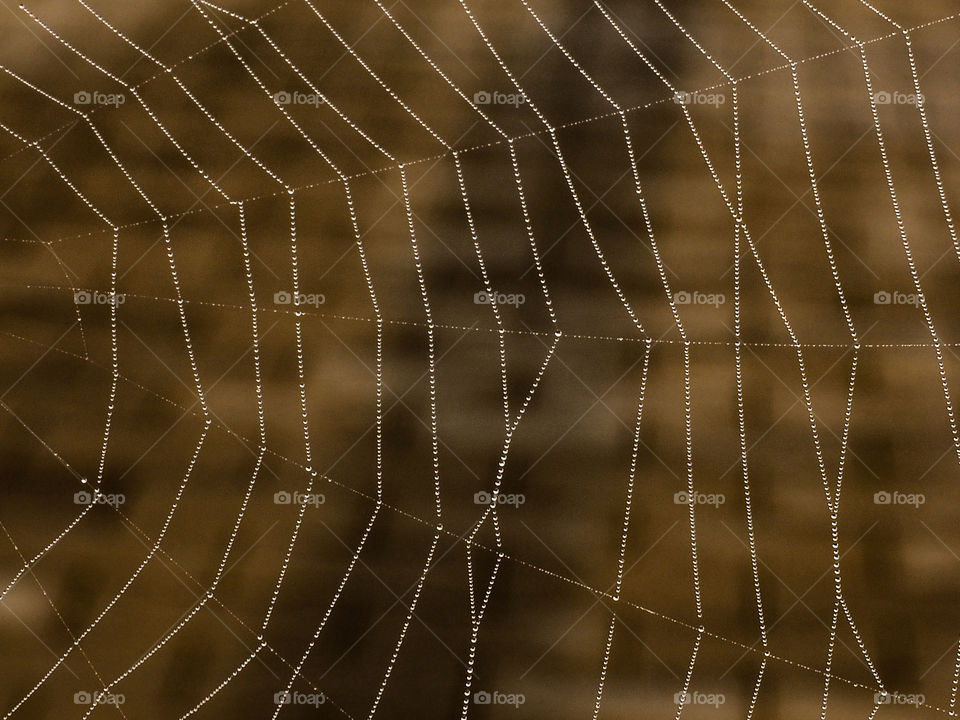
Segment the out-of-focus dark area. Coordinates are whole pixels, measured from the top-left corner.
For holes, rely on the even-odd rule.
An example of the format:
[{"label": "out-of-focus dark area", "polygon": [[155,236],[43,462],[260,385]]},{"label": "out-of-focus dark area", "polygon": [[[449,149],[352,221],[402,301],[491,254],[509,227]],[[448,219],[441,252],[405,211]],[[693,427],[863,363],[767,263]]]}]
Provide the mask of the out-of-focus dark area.
[{"label": "out-of-focus dark area", "polygon": [[[953,414],[960,392],[960,252],[952,214],[960,202],[960,136],[957,68],[960,8],[950,1],[612,0],[318,0],[132,3],[92,0],[4,1],[0,16],[0,437],[0,710],[5,718],[80,718],[283,717],[484,718],[819,718],[828,666],[827,717],[932,717],[956,710],[960,575],[960,457]],[[741,462],[735,324],[738,304],[748,491]],[[837,604],[829,504],[834,504],[843,603]],[[750,527],[767,641],[761,639]],[[694,486],[695,561],[687,491]]]}]

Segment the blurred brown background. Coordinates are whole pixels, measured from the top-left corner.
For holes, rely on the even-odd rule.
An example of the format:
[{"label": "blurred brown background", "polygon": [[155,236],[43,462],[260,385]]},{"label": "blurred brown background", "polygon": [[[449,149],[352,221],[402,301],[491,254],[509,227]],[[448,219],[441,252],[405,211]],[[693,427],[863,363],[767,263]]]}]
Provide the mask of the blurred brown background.
[{"label": "blurred brown background", "polygon": [[[829,485],[836,485],[853,349],[816,214],[789,65],[745,21],[794,61],[826,230],[860,345],[838,517],[844,598],[883,686],[901,700],[879,707],[881,719],[949,713],[960,623],[957,461],[934,348],[897,226],[870,107],[873,92],[906,237],[937,336],[951,399],[960,394],[959,261],[934,176],[901,26],[908,31],[947,208],[960,201],[956,2],[873,3],[890,21],[854,0],[814,3],[838,28],[793,0],[721,2],[471,0],[466,5],[531,102],[522,102],[458,0],[131,3],[4,0],[0,16],[0,266],[2,533],[0,540],[0,705],[5,717],[83,717],[93,692],[109,688],[93,715],[152,718],[201,717],[270,717],[321,622],[324,626],[290,688],[298,694],[280,716],[344,718],[393,718],[592,717],[612,613],[617,616],[599,718],[675,717],[697,634],[688,507],[674,499],[687,488],[682,345],[637,198],[620,107],[670,290],[694,300],[675,304],[689,340],[694,490],[717,501],[694,506],[704,628],[682,717],[746,718],[763,656],[753,582],[738,428],[734,341],[734,222],[691,130],[691,123],[730,202],[736,202],[733,89],[722,68],[737,81],[744,223],[802,350]],[[770,650],[753,718],[818,718],[834,602],[830,521],[793,344],[741,234],[744,415],[760,586]],[[497,506],[503,553],[479,631],[465,706],[472,628],[466,540],[485,512],[474,495],[493,489],[505,437],[497,317],[474,296],[486,289],[449,148],[459,155],[481,256],[493,291],[525,300],[500,306],[511,420],[523,406],[554,339],[504,135],[512,140],[533,234],[561,337],[510,442],[500,491],[524,502]],[[827,716],[868,717],[878,685],[841,610]],[[276,301],[294,289],[288,189],[295,188],[298,289],[315,300],[302,308],[301,331],[315,506],[275,501],[308,488],[293,306]],[[435,535],[428,328],[404,201],[401,165],[434,327],[441,531],[421,593],[416,590]],[[98,478],[111,383],[111,306],[96,299],[111,290],[112,224],[118,226],[116,329],[119,373],[100,490],[116,501],[86,508],[74,496]],[[383,324],[382,506],[362,540],[377,506],[377,318],[362,265],[343,182],[348,186]],[[651,342],[621,594],[613,599],[647,336]],[[477,529],[471,567],[476,602],[481,603],[499,550],[490,518]],[[160,217],[165,217],[204,403],[197,396]],[[260,338],[254,348],[238,202],[242,200]],[[643,331],[620,301],[572,199],[565,167],[607,266]],[[247,500],[260,449],[255,359],[259,359],[267,451]],[[377,695],[415,598],[417,606],[381,698]],[[205,426],[204,402],[211,422],[187,484],[182,483]],[[544,31],[537,17],[592,79],[591,85]],[[862,41],[872,76],[869,92],[855,41]],[[274,606],[271,602],[294,532],[297,536]],[[693,94],[685,107],[667,86]],[[562,166],[545,123],[555,128]]]}]

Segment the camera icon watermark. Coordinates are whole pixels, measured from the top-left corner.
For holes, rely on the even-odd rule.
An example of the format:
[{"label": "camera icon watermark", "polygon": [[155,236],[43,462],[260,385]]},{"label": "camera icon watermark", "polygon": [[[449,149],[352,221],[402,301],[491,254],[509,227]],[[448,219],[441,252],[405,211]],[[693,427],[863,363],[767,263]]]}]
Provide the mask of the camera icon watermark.
[{"label": "camera icon watermark", "polygon": [[104,93],[96,91],[79,91],[74,94],[73,99],[75,105],[98,105],[118,107],[125,103],[125,96],[120,93]]},{"label": "camera icon watermark", "polygon": [[896,692],[892,693],[886,691],[874,693],[874,703],[877,705],[891,704],[896,705],[909,705],[918,707],[924,704],[926,699],[924,694],[903,694]]},{"label": "camera icon watermark", "polygon": [[690,493],[686,491],[681,491],[674,494],[673,499],[675,505],[712,505],[715,509],[724,504],[726,500],[724,493],[702,493],[698,492]]},{"label": "camera icon watermark", "polygon": [[102,705],[109,705],[118,706],[124,704],[126,699],[122,693],[111,693],[104,691],[78,691],[73,696],[73,703],[79,705],[91,705],[95,706]]},{"label": "camera icon watermark", "polygon": [[108,505],[116,508],[125,503],[125,495],[121,493],[113,494],[106,494],[96,491],[92,493],[86,490],[81,490],[74,494],[73,499],[74,503],[78,505]]},{"label": "camera icon watermark", "polygon": [[474,503],[478,505],[511,505],[517,509],[527,501],[523,493],[505,494],[501,493],[495,494],[485,491],[480,491],[474,494]]},{"label": "camera icon watermark", "polygon": [[325,295],[317,293],[309,294],[299,293],[295,294],[285,291],[279,291],[274,294],[274,303],[278,305],[292,305],[296,306],[311,305],[316,308],[325,303]]},{"label": "camera icon watermark", "polygon": [[474,294],[474,304],[481,305],[487,304],[494,305],[511,305],[516,308],[525,303],[525,295],[521,293],[501,293],[495,291],[491,293],[485,291],[481,291]]},{"label": "camera icon watermark", "polygon": [[316,708],[326,703],[325,693],[308,693],[285,691],[274,693],[274,705],[302,705],[311,706]]},{"label": "camera icon watermark", "polygon": [[474,105],[511,105],[515,107],[526,103],[525,95],[518,93],[509,94],[497,91],[492,92],[484,90],[480,90],[474,94],[473,99]]},{"label": "camera icon watermark", "polygon": [[907,505],[917,509],[926,502],[926,496],[922,493],[905,493],[896,490],[892,491],[880,491],[874,494],[873,499],[874,504],[879,505]]},{"label": "camera icon watermark", "polygon": [[925,96],[921,93],[904,93],[897,91],[892,92],[886,91],[879,91],[873,94],[873,99],[876,104],[881,105],[913,105],[920,106],[924,104],[925,100]]},{"label": "camera icon watermark", "polygon": [[874,294],[873,299],[874,304],[881,305],[911,305],[915,307],[920,307],[920,296],[917,294],[910,294],[897,291],[892,291],[880,290]]},{"label": "camera icon watermark", "polygon": [[474,693],[473,698],[474,705],[510,705],[517,709],[526,702],[525,694],[519,693],[505,693],[498,691],[490,691],[482,690]]},{"label": "camera icon watermark", "polygon": [[79,290],[74,292],[74,300],[75,304],[82,305],[94,304],[95,305],[119,305],[124,303],[126,298],[124,294],[111,292],[107,293],[96,291]]},{"label": "camera icon watermark", "polygon": [[273,498],[274,504],[281,505],[310,505],[317,507],[325,503],[325,495],[321,493],[302,493],[298,491],[291,493],[285,490],[282,490],[275,493]]},{"label": "camera icon watermark", "polygon": [[726,299],[725,295],[721,293],[704,293],[697,291],[677,291],[672,297],[674,303],[680,305],[710,305],[716,308],[725,303]]},{"label": "camera icon watermark", "polygon": [[317,109],[323,101],[319,94],[315,93],[304,93],[297,91],[290,92],[288,91],[279,91],[272,96],[275,103],[282,106],[291,105],[310,105]]},{"label": "camera icon watermark", "polygon": [[718,107],[726,102],[726,96],[721,93],[713,93],[677,91],[673,96],[673,103],[681,105],[710,105]]},{"label": "camera icon watermark", "polygon": [[726,698],[724,694],[720,693],[706,693],[695,691],[689,691],[684,693],[679,692],[674,694],[674,703],[677,705],[709,705],[717,708],[726,702]]}]

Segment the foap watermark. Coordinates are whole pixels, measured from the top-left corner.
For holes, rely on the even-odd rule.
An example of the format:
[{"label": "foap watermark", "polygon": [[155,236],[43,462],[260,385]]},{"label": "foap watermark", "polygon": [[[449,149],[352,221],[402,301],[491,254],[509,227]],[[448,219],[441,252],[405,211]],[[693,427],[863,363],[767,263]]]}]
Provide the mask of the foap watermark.
[{"label": "foap watermark", "polygon": [[114,304],[119,305],[125,303],[125,295],[121,293],[79,290],[74,292],[74,303],[80,305],[87,305],[91,304],[98,305],[110,305]]},{"label": "foap watermark", "polygon": [[285,691],[274,693],[274,704],[279,705],[302,705],[318,707],[326,702],[325,694],[321,693],[308,693]]},{"label": "foap watermark", "polygon": [[917,509],[926,502],[926,498],[924,494],[920,493],[906,493],[894,490],[895,491],[880,491],[874,494],[873,499],[875,505],[907,505],[912,506]]},{"label": "foap watermark", "polygon": [[710,105],[718,107],[726,102],[726,96],[721,93],[706,93],[698,91],[692,92],[678,91],[674,93],[673,102],[679,105]]},{"label": "foap watermark", "polygon": [[525,295],[521,293],[508,293],[480,291],[474,294],[474,303],[480,305],[484,304],[499,305],[510,305],[517,307],[525,303]]},{"label": "foap watermark", "polygon": [[521,493],[509,494],[498,493],[496,494],[485,491],[480,491],[474,494],[474,503],[478,505],[511,505],[517,508],[525,503],[525,495]]},{"label": "foap watermark", "polygon": [[325,502],[325,495],[321,493],[300,493],[298,490],[291,493],[282,489],[274,494],[274,504],[283,505],[311,505],[318,507]]},{"label": "foap watermark", "polygon": [[725,495],[721,493],[704,493],[698,492],[690,493],[686,491],[681,491],[674,494],[673,499],[675,505],[711,505],[716,508],[725,503]]},{"label": "foap watermark", "polygon": [[511,105],[515,107],[526,103],[526,99],[524,95],[519,93],[505,93],[497,91],[493,91],[479,90],[473,97],[473,101],[474,105]]},{"label": "foap watermark", "polygon": [[73,696],[73,702],[78,705],[91,705],[95,706],[102,705],[111,705],[118,706],[124,704],[126,699],[124,694],[120,693],[112,693],[104,691],[78,691]]},{"label": "foap watermark", "polygon": [[524,694],[520,693],[506,693],[494,690],[492,691],[481,690],[474,693],[473,698],[474,704],[481,705],[511,705],[518,710],[520,705],[525,704],[526,699]]},{"label": "foap watermark", "polygon": [[125,103],[125,96],[120,93],[105,93],[97,91],[78,91],[73,95],[74,104],[79,105],[97,105],[118,107]]},{"label": "foap watermark", "polygon": [[306,305],[311,305],[315,307],[325,303],[325,295],[317,293],[310,294],[298,293],[294,294],[286,291],[279,291],[274,294],[274,303],[278,305],[293,305],[297,306]]},{"label": "foap watermark", "polygon": [[881,305],[911,305],[915,307],[920,307],[920,295],[913,293],[905,293],[898,291],[892,291],[880,290],[874,294],[874,304]]},{"label": "foap watermark", "polygon": [[108,505],[113,507],[117,507],[125,503],[125,495],[121,493],[111,494],[105,494],[98,491],[90,492],[86,490],[81,490],[74,494],[74,503],[80,505]]},{"label": "foap watermark", "polygon": [[923,105],[925,101],[925,96],[921,93],[905,93],[897,91],[892,92],[886,91],[879,91],[873,94],[874,102],[879,105]]},{"label": "foap watermark", "polygon": [[874,703],[878,705],[886,704],[901,705],[909,705],[918,707],[924,704],[926,699],[924,694],[903,694],[896,692],[892,692],[882,691],[874,694]]},{"label": "foap watermark", "polygon": [[683,693],[679,692],[674,694],[674,703],[677,705],[709,705],[717,708],[726,702],[725,694],[719,693],[705,693],[697,691],[690,691]]},{"label": "foap watermark", "polygon": [[725,295],[721,293],[704,293],[697,291],[679,291],[673,294],[673,303],[681,305],[711,305],[716,308],[725,303],[726,299]]},{"label": "foap watermark", "polygon": [[310,105],[317,108],[323,101],[319,94],[315,93],[305,93],[297,91],[290,92],[288,91],[279,91],[273,95],[273,99],[276,104],[281,106],[292,105]]}]

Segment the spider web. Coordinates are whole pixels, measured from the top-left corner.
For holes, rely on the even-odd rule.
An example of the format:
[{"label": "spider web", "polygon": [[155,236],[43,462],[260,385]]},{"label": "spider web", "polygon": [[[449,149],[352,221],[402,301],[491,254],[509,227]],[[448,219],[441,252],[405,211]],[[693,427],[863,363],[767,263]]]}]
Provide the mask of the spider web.
[{"label": "spider web", "polygon": [[[774,11],[726,1],[635,9],[588,2],[569,9],[519,1],[503,12],[487,3],[454,0],[432,31],[406,4],[375,1],[353,17],[353,6],[285,2],[267,12],[192,0],[169,30],[193,48],[140,40],[127,15],[78,2],[18,11],[28,32],[49,46],[62,67],[32,74],[26,66],[0,65],[16,98],[10,120],[0,123],[13,190],[36,167],[43,183],[21,185],[22,202],[44,195],[58,210],[19,217],[15,195],[3,205],[30,237],[9,239],[28,254],[39,248],[66,284],[27,268],[13,283],[32,294],[71,301],[68,331],[49,339],[23,323],[5,334],[86,366],[78,383],[99,437],[70,445],[39,408],[0,401],[18,433],[59,470],[35,495],[18,496],[4,521],[9,568],[0,599],[15,599],[31,581],[60,625],[45,628],[36,662],[18,667],[4,714],[614,717],[642,710],[672,716],[956,712],[960,658],[949,608],[925,631],[932,659],[954,661],[912,678],[882,644],[869,582],[844,558],[878,522],[861,499],[888,489],[852,446],[856,389],[879,355],[914,353],[897,361],[925,379],[921,415],[960,463],[950,379],[956,344],[942,340],[955,265],[925,280],[943,257],[960,253],[934,114],[951,78],[926,86],[917,47],[927,34],[955,34],[955,14],[910,23],[866,1],[782,8],[792,32],[777,32]],[[841,221],[883,238],[849,244],[833,228],[842,201],[827,196],[825,103],[839,117],[858,108],[861,123],[838,132],[871,139],[828,155],[838,164],[856,147],[873,152],[866,184],[890,211]],[[763,170],[776,174],[749,144],[768,129],[745,99],[778,105],[796,203],[766,224]],[[826,577],[811,624],[771,621],[770,592],[802,578]],[[39,577],[60,577],[72,562],[102,570],[87,606],[72,591],[48,592]],[[948,508],[954,468],[906,450],[908,463]],[[804,486],[804,523],[779,533],[776,486]],[[906,281],[906,308],[862,270],[882,254],[886,276]],[[162,408],[179,419],[149,444],[132,431]],[[782,551],[804,527],[812,561],[791,575],[796,559]],[[748,416],[767,401],[792,413],[786,429]],[[890,109],[890,76],[923,100]],[[184,679],[206,643],[218,648],[195,684]],[[817,67],[834,73],[842,90],[823,100]],[[760,244],[797,203],[810,213]],[[848,531],[841,521],[841,490],[855,484]],[[943,514],[919,522],[946,547]],[[750,401],[749,377],[768,371],[784,389],[757,384]],[[59,498],[32,532],[38,498]],[[898,152],[910,155],[910,182],[898,182]],[[677,151],[678,182],[662,171]]]}]

